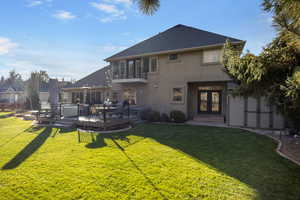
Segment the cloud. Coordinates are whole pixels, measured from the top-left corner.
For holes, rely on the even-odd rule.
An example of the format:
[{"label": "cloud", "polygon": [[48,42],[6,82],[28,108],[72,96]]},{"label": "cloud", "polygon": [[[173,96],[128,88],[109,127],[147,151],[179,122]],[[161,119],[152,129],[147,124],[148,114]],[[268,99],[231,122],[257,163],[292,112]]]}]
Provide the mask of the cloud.
[{"label": "cloud", "polygon": [[13,42],[9,39],[8,38],[0,37],[0,55],[3,55],[8,53],[12,50],[18,47],[19,46],[18,44]]},{"label": "cloud", "polygon": [[52,16],[54,17],[61,20],[70,20],[75,18],[77,17],[70,12],[62,10],[59,11],[58,11]]},{"label": "cloud", "polygon": [[90,5],[95,8],[106,13],[111,14],[114,16],[119,16],[124,14],[124,11],[120,10],[114,5],[101,3],[91,2]]},{"label": "cloud", "polygon": [[133,2],[132,0],[104,0],[104,2],[115,4],[122,4],[126,6],[130,6],[134,3]]},{"label": "cloud", "polygon": [[33,7],[38,6],[42,4],[43,4],[43,2],[38,0],[33,1],[29,2],[27,6],[29,7]]},{"label": "cloud", "polygon": [[[107,14],[108,14],[108,16],[102,17],[99,21],[103,22],[101,23],[106,23],[111,22],[117,20],[126,20],[127,18],[126,14],[125,16],[125,11],[121,9],[119,9],[116,5],[104,3],[91,2],[90,5],[98,10]],[[106,1],[113,2],[111,1],[117,2],[122,1],[126,2],[126,1],[130,2],[127,0],[104,0]]]},{"label": "cloud", "polygon": [[100,48],[101,51],[105,53],[112,53],[123,50],[129,47],[125,46],[111,45],[109,43],[109,45],[105,45]]},{"label": "cloud", "polygon": [[102,45],[93,45],[82,48],[78,45],[75,49],[72,45],[72,47],[66,47],[62,49],[58,46],[54,45],[48,45],[36,47],[27,47],[22,45],[22,48],[16,49],[12,55],[4,55],[0,60],[0,75],[7,75],[8,71],[15,69],[19,73],[21,73],[24,78],[28,78],[30,76],[30,72],[35,71],[46,70],[52,78],[65,78],[66,80],[75,79],[80,79],[89,74],[99,69],[107,64],[103,59],[113,54],[126,48],[126,46],[110,44],[104,44]]},{"label": "cloud", "polygon": [[100,20],[99,18],[100,22],[105,23],[113,22],[115,20],[126,20],[127,18],[127,16],[120,16],[116,17],[114,16],[110,16],[108,17],[100,18]]},{"label": "cloud", "polygon": [[39,6],[45,3],[50,3],[53,1],[51,0],[30,0],[27,5],[29,7],[34,7]]}]

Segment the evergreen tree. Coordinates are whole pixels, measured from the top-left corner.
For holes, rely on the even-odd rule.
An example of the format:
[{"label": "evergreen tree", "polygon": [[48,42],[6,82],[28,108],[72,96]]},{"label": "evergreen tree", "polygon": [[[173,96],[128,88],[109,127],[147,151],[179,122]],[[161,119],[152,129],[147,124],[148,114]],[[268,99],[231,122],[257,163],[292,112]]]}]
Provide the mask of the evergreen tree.
[{"label": "evergreen tree", "polygon": [[140,9],[143,13],[148,15],[152,15],[157,11],[160,6],[160,0],[137,0],[138,5]]},{"label": "evergreen tree", "polygon": [[39,89],[40,87],[40,77],[39,72],[32,72],[31,75],[30,80],[29,78],[26,90],[27,94],[27,98],[26,105],[27,103],[27,108],[36,110],[40,109]]}]

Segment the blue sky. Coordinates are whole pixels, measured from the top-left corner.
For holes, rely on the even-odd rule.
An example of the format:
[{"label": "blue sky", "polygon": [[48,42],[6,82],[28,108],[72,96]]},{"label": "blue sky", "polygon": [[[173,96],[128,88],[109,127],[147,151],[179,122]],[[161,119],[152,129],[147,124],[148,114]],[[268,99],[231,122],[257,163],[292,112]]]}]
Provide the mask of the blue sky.
[{"label": "blue sky", "polygon": [[271,16],[262,11],[260,4],[262,0],[175,0],[161,0],[161,6],[158,12],[153,16],[146,16],[141,14],[132,0],[11,0],[1,2],[0,13],[0,76],[7,76],[9,70],[14,69],[25,77],[35,70],[47,70],[51,77],[70,79],[78,79],[106,65],[103,59],[125,48],[178,24],[182,24],[248,41],[245,48],[256,54],[260,52],[262,47],[272,40],[276,33],[272,27]]}]

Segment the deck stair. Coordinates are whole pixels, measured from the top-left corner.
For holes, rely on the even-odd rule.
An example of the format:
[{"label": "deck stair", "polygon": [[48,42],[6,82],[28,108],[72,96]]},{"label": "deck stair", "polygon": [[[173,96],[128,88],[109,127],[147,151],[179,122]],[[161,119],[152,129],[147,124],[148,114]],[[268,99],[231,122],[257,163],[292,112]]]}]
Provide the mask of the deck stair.
[{"label": "deck stair", "polygon": [[55,127],[70,128],[74,127],[76,123],[77,119],[78,118],[63,118],[61,119],[56,121],[53,125]]}]

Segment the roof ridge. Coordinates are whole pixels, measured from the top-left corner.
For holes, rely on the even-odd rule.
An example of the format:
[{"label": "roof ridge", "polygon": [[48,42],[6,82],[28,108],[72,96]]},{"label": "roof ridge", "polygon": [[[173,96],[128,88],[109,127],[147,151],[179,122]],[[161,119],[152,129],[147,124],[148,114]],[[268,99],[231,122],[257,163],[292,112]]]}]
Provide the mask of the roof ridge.
[{"label": "roof ridge", "polygon": [[181,24],[179,24],[175,26],[181,26],[189,28],[195,30],[204,32],[217,35],[220,36],[233,39],[241,41],[244,41],[236,38],[231,37],[221,34],[215,32],[209,31],[202,29],[196,28],[194,27]]},{"label": "roof ridge", "polygon": [[[113,58],[131,56],[138,55],[144,53],[152,53],[171,50],[176,50],[194,47],[200,47],[210,45],[222,44],[226,42],[225,40],[228,39],[237,42],[244,42],[244,41],[231,37],[216,33],[207,31],[190,26],[185,25],[181,24],[176,25],[171,27],[163,31],[156,34],[149,38],[144,40],[113,55],[105,59],[106,61]],[[190,36],[187,38],[184,36],[186,35]]]}]

